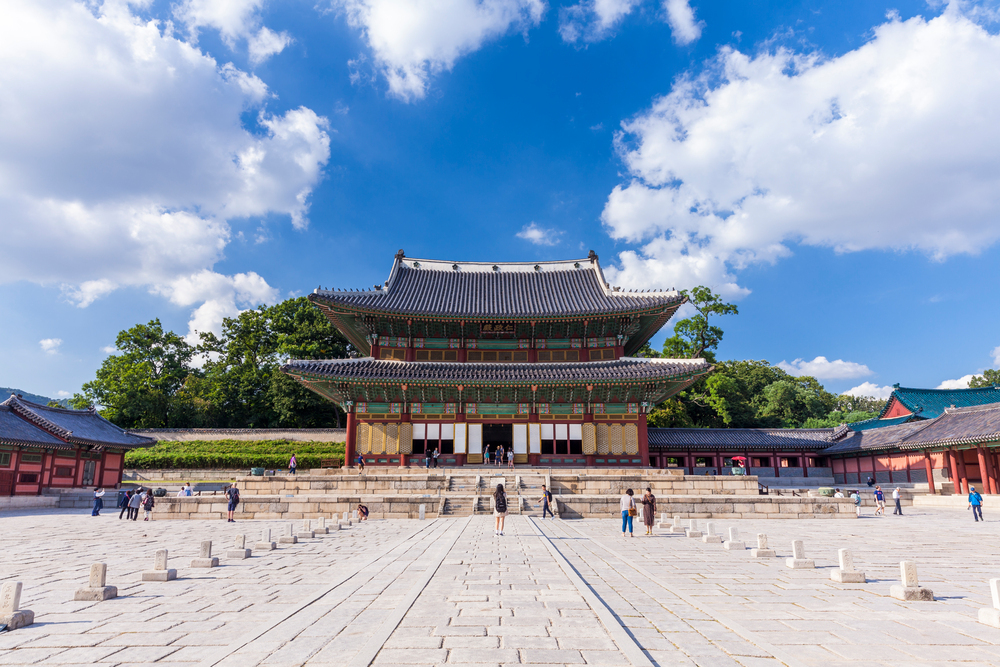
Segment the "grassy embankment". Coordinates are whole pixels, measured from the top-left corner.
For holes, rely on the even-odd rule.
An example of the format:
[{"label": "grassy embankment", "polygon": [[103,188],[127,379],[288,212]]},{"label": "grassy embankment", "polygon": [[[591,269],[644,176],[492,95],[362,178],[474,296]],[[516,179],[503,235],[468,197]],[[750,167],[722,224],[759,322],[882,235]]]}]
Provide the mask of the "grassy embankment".
[{"label": "grassy embankment", "polygon": [[247,469],[254,467],[273,469],[286,469],[291,455],[296,454],[299,469],[320,468],[322,460],[336,458],[343,462],[345,443],[309,442],[280,440],[258,441],[216,440],[212,441],[160,441],[151,448],[134,450],[126,454],[125,467],[131,469]]}]

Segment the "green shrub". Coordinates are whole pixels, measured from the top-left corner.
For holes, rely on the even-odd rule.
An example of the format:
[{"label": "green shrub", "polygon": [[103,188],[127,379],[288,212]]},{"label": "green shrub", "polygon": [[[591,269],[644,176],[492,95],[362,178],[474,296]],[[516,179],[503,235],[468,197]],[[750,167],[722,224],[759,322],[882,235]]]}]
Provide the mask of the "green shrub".
[{"label": "green shrub", "polygon": [[186,468],[220,468],[235,469],[257,467],[272,469],[285,469],[292,454],[296,455],[299,469],[320,468],[324,459],[338,459],[342,463],[345,452],[345,443],[309,442],[279,440],[259,441],[220,440],[216,441],[160,441],[151,448],[134,450],[126,454],[125,463],[126,468],[155,469]]}]

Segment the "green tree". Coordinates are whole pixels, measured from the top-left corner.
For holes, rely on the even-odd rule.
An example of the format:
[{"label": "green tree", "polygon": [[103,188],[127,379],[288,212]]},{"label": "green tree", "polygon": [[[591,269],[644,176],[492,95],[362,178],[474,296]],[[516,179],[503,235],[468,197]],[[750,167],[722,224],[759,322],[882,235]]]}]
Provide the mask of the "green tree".
[{"label": "green tree", "polygon": [[96,379],[83,385],[81,394],[75,395],[71,402],[75,406],[82,404],[101,406],[103,416],[118,425],[127,428],[153,428],[174,426],[174,396],[192,370],[188,367],[196,351],[174,332],[164,332],[159,320],[155,319],[144,325],[140,324],[118,334],[115,347],[120,352],[105,359],[96,374]]},{"label": "green tree", "polygon": [[695,308],[696,313],[693,317],[682,319],[675,324],[674,335],[666,340],[663,347],[663,356],[670,358],[703,358],[714,363],[716,350],[723,337],[722,328],[710,324],[709,317],[738,314],[738,309],[736,305],[723,302],[720,296],[714,293],[708,287],[700,286],[689,291],[685,290],[680,293],[688,297],[688,303]]},{"label": "green tree", "polygon": [[679,399],[671,398],[659,405],[647,415],[647,425],[651,427],[662,428],[668,427],[679,428],[687,428],[695,426],[693,422],[688,414],[684,405]]},{"label": "green tree", "polygon": [[836,397],[835,410],[842,412],[859,412],[874,413],[873,416],[877,416],[881,411],[886,402],[885,399],[881,399],[870,396],[857,396],[842,394]]},{"label": "green tree", "polygon": [[1000,370],[987,369],[982,375],[975,376],[970,380],[969,385],[970,388],[982,388],[987,387],[1000,386]]}]

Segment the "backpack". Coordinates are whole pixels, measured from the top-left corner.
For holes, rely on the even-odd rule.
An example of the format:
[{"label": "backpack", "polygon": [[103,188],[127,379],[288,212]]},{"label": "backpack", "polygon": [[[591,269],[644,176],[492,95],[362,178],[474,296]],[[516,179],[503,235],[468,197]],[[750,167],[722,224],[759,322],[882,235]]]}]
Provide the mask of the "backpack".
[{"label": "backpack", "polygon": [[497,512],[503,513],[507,511],[507,500],[505,494],[501,494],[495,497],[495,507]]},{"label": "backpack", "polygon": [[155,506],[155,502],[151,493],[146,496],[146,497],[143,503],[143,508],[146,510],[150,510]]},{"label": "backpack", "polygon": [[230,499],[234,504],[238,504],[240,502],[239,491],[235,488],[231,488],[227,493]]}]

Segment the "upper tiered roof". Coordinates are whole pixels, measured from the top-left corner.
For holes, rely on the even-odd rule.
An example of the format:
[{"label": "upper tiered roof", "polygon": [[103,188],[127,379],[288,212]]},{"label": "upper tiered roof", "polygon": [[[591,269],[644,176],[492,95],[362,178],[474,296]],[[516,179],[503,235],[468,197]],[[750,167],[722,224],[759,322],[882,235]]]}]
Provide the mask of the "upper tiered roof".
[{"label": "upper tiered roof", "polygon": [[370,290],[358,291],[315,289],[313,300],[364,311],[435,317],[478,319],[520,319],[631,313],[636,311],[674,309],[685,301],[678,291],[642,292],[623,291],[606,283],[595,252],[585,259],[541,262],[460,262],[406,258],[402,250],[397,254],[388,280]]}]

